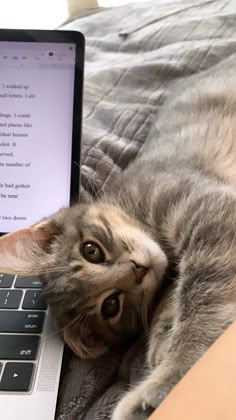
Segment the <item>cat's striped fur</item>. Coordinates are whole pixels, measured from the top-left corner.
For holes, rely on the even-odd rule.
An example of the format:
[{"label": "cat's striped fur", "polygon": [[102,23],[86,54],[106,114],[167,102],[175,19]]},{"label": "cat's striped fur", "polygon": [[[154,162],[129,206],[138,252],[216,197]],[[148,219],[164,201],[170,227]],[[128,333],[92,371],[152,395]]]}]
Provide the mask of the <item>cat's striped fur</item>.
[{"label": "cat's striped fur", "polygon": [[[236,137],[236,60],[232,57],[228,62],[184,84],[172,93],[172,97],[158,116],[154,131],[139,157],[122,174],[111,192],[91,205],[78,206],[62,211],[45,222],[44,229],[53,231],[50,241],[46,240],[44,246],[37,245],[35,264],[31,262],[33,250],[31,246],[43,226],[37,224],[34,235],[31,228],[28,232],[14,234],[0,240],[0,269],[8,272],[17,271],[17,258],[22,273],[31,272],[42,273],[48,298],[57,310],[58,316],[62,325],[77,317],[78,322],[66,330],[65,337],[73,349],[81,354],[97,355],[113,344],[141,330],[148,320],[149,308],[153,319],[149,331],[149,348],[147,358],[148,369],[146,378],[123,398],[115,410],[112,420],[144,419],[159,403],[184,374],[236,317]],[[120,317],[113,322],[104,322],[99,317],[101,302],[111,290],[121,290],[122,300]],[[106,264],[90,264],[81,258],[78,243],[83,242],[83,236],[99,241],[104,249]],[[149,269],[139,285],[132,273],[132,261]],[[83,302],[92,322],[87,324],[90,328],[86,334],[80,331]],[[30,250],[30,259],[23,249],[13,258],[15,243],[23,241]],[[157,291],[165,285],[160,302],[155,299]],[[164,276],[167,257],[168,273],[172,272],[171,282],[168,275]],[[64,271],[50,273],[61,264]],[[94,294],[98,302],[94,313]]]}]

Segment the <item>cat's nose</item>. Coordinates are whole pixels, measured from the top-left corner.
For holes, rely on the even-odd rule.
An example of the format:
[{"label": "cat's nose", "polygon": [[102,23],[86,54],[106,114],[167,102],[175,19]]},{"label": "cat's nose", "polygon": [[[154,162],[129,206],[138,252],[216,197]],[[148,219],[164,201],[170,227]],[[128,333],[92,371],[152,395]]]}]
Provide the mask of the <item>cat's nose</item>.
[{"label": "cat's nose", "polygon": [[131,261],[133,265],[132,270],[133,270],[137,280],[138,285],[142,283],[143,276],[144,277],[148,270],[148,267],[141,265],[137,264],[135,261]]}]

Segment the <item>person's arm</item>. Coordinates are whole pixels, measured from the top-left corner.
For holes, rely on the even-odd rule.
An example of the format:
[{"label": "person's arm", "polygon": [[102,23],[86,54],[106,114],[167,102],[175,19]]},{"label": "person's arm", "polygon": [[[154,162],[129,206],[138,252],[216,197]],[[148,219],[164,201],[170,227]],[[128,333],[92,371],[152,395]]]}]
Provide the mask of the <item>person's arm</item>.
[{"label": "person's arm", "polygon": [[148,419],[151,420],[235,420],[236,416],[236,320],[226,331],[188,372],[170,393],[162,403]]}]

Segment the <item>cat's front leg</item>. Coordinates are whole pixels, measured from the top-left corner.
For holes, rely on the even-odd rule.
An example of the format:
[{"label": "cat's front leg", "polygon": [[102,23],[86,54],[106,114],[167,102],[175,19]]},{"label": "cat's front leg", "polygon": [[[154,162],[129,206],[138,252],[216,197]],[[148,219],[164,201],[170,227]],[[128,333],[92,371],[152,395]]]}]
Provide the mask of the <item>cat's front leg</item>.
[{"label": "cat's front leg", "polygon": [[128,392],[126,394],[120,401],[114,411],[112,418],[112,420],[146,420],[155,409],[163,400],[173,387],[179,381],[179,375],[172,371],[171,367],[159,366],[145,380]]},{"label": "cat's front leg", "polygon": [[143,400],[140,387],[137,387],[131,391],[127,392],[127,393],[120,401],[116,407],[113,413],[111,420],[143,420],[147,419],[150,414],[151,414],[153,410],[150,406],[146,406],[146,402]]},{"label": "cat's front leg", "polygon": [[[176,322],[173,328],[173,336],[169,343],[170,347],[165,356],[157,367],[153,369],[147,378],[131,390],[125,394],[116,407],[112,416],[112,420],[146,420],[150,415],[159,405],[184,375],[208,348],[213,341],[217,338],[232,321],[236,314],[234,308],[232,311],[232,304],[230,303],[218,308],[220,313],[225,312],[225,316],[222,317],[221,322],[224,320],[224,328],[220,322],[213,333],[214,325],[212,331],[206,330],[203,335],[199,325],[195,325],[190,322]],[[210,321],[208,317],[208,321],[204,326],[204,322],[202,327],[207,327],[208,322],[214,322],[214,320]],[[215,317],[220,314],[215,313]],[[214,308],[210,308],[209,312]]]},{"label": "cat's front leg", "polygon": [[161,346],[162,350],[160,354],[160,345],[159,336],[156,332],[155,317],[152,328],[148,359],[149,363],[150,375],[139,385],[124,396],[114,411],[112,420],[131,420],[146,419],[152,410],[156,408],[175,385],[212,344],[236,318],[236,288],[235,263],[235,235],[233,235],[234,241],[227,241],[227,247],[224,242],[230,232],[225,228],[222,236],[220,230],[216,231],[219,235],[218,241],[212,239],[210,250],[206,245],[210,235],[206,238],[199,235],[194,238],[200,242],[200,247],[196,240],[193,248],[185,252],[180,264],[179,277],[173,290],[170,304],[175,315],[173,322],[166,334]]},{"label": "cat's front leg", "polygon": [[[172,307],[170,304],[171,292],[167,291],[161,302],[156,310],[154,318],[152,331],[150,335],[148,365],[150,374],[146,375],[146,379],[142,381],[139,385],[133,386],[133,389],[127,392],[119,402],[113,414],[112,420],[143,420],[147,418],[158,404],[156,400],[157,396],[157,389],[165,379],[163,375],[166,369],[162,367],[169,347],[170,337],[169,331],[173,322],[173,315]],[[170,382],[160,390],[158,394],[160,402],[167,394],[174,383]],[[168,367],[171,365],[168,362]],[[153,355],[155,355],[153,360]]]}]

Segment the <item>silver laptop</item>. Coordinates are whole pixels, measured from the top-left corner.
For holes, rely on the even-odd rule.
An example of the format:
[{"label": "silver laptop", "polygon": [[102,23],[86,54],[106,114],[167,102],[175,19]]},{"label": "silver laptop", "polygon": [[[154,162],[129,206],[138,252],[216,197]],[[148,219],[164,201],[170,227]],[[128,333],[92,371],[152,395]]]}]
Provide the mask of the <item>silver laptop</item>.
[{"label": "silver laptop", "polygon": [[[79,189],[79,173],[84,53],[84,39],[82,33],[62,31],[42,31],[0,30],[0,235],[28,226],[78,199]],[[5,420],[54,420],[63,352],[63,342],[56,329],[43,295],[40,280],[35,277],[20,277],[0,274],[0,419]]]}]

